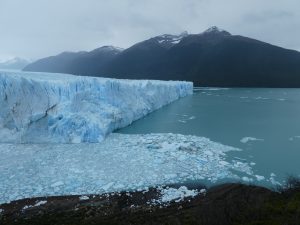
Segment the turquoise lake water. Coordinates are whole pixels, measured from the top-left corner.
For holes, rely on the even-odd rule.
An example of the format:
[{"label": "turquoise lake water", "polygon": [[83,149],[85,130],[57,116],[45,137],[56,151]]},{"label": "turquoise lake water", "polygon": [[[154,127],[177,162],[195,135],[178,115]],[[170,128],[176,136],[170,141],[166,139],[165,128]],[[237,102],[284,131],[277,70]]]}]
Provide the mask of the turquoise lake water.
[{"label": "turquoise lake water", "polygon": [[206,137],[214,141],[241,149],[242,151],[229,153],[229,160],[236,158],[252,163],[255,174],[259,174],[268,178],[274,177],[281,184],[289,175],[300,176],[300,89],[246,89],[234,88],[230,89],[210,88],[195,88],[194,95],[189,97],[184,98],[157,111],[134,123],[130,126],[120,130],[117,132],[129,134],[162,133],[175,133],[193,135]]}]

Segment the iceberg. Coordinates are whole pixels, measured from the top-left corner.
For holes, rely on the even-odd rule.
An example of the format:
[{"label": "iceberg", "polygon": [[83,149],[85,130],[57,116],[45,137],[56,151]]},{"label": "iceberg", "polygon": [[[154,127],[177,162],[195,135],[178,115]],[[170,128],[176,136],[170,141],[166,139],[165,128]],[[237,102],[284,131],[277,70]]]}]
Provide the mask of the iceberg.
[{"label": "iceberg", "polygon": [[86,77],[63,74],[39,73],[17,72],[0,72],[0,141],[8,143],[75,143],[90,142],[95,143],[100,142],[109,134],[115,130],[129,125],[134,121],[139,119],[152,112],[178,99],[192,94],[194,85],[190,82],[180,81],[126,80],[92,77]]}]

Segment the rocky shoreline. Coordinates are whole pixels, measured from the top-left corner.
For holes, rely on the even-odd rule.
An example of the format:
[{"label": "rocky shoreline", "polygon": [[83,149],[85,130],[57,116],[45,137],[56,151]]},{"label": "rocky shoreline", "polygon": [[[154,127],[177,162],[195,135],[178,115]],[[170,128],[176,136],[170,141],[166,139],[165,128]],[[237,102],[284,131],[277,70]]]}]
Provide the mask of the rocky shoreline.
[{"label": "rocky shoreline", "polygon": [[180,200],[176,199],[167,203],[151,204],[161,197],[161,190],[158,188],[151,188],[147,191],[127,192],[100,195],[78,196],[68,196],[37,198],[27,199],[16,201],[6,204],[0,205],[0,224],[29,224],[34,225],[53,224],[68,224],[72,225],[93,224],[220,224],[224,225],[235,224],[299,224],[300,220],[300,188],[281,192],[275,191],[262,187],[240,184],[223,184],[209,189],[205,192],[200,192],[204,187],[198,187],[199,194],[195,196],[188,196]]}]

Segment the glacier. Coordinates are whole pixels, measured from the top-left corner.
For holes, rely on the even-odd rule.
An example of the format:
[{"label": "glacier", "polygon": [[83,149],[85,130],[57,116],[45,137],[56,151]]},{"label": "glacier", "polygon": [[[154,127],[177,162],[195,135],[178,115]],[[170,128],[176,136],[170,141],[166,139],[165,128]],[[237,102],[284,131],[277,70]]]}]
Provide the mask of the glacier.
[{"label": "glacier", "polygon": [[122,80],[106,78],[76,76],[64,74],[14,72],[0,71],[0,142],[13,143],[66,143],[101,142],[109,134],[115,130],[129,125],[134,121],[139,119],[151,112],[178,99],[193,94],[193,85],[191,82],[179,81],[129,80]]}]

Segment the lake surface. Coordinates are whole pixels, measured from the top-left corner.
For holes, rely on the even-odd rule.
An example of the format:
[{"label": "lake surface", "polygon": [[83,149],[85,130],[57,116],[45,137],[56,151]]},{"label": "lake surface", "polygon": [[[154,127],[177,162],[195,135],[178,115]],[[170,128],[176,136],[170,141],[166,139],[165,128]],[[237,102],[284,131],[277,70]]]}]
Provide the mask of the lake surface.
[{"label": "lake surface", "polygon": [[163,133],[173,133],[193,135],[206,137],[214,141],[227,145],[239,148],[243,151],[228,153],[228,161],[235,158],[243,160],[252,164],[254,172],[272,180],[282,183],[288,175],[300,176],[300,89],[246,89],[234,88],[230,89],[210,88],[195,88],[194,95],[180,100],[161,109],[132,124],[132,125],[118,131],[119,133],[132,134]]}]

